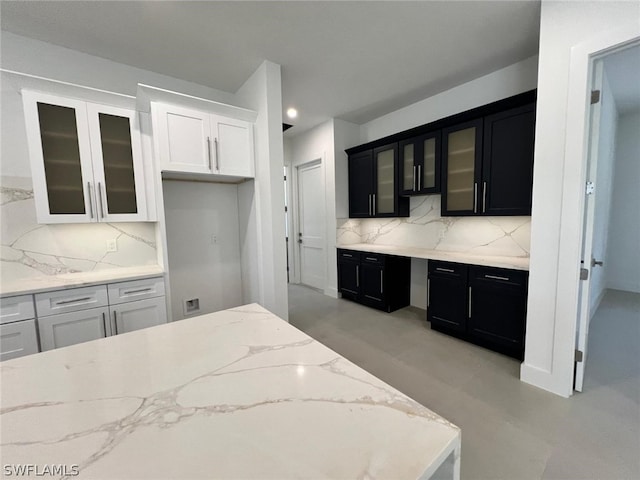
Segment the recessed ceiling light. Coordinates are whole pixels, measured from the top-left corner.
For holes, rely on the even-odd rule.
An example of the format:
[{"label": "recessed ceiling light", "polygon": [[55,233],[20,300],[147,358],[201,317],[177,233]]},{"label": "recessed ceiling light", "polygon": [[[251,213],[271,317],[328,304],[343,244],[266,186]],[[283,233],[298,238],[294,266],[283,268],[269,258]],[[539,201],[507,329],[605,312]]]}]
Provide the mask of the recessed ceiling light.
[{"label": "recessed ceiling light", "polygon": [[286,113],[289,118],[296,118],[298,113],[296,109],[294,108],[289,108]]}]

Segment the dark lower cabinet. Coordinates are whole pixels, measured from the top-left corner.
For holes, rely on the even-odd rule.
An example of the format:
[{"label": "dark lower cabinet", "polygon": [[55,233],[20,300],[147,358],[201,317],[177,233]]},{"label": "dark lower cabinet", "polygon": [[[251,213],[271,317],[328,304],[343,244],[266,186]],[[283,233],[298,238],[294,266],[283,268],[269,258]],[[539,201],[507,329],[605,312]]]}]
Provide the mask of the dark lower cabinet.
[{"label": "dark lower cabinet", "polygon": [[389,312],[408,306],[410,302],[410,272],[411,258],[349,250],[338,249],[338,288],[343,297],[374,308]]},{"label": "dark lower cabinet", "polygon": [[526,308],[528,284],[528,273],[523,271],[467,265],[447,262],[429,261],[428,287],[428,310],[427,317],[431,322],[432,329],[446,333],[519,359],[523,359],[526,317]]}]

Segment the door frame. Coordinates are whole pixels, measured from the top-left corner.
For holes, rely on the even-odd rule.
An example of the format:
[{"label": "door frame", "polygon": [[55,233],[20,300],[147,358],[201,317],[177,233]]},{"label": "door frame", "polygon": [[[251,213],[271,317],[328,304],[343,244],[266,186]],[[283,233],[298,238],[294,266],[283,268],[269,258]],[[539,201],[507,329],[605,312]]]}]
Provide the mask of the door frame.
[{"label": "door frame", "polygon": [[560,218],[560,231],[555,305],[556,309],[552,351],[552,374],[563,384],[562,389],[568,396],[573,393],[575,346],[579,309],[579,275],[582,246],[584,211],[586,205],[584,192],[587,172],[587,157],[590,126],[589,99],[592,82],[591,72],[595,61],[610,53],[635,45],[640,37],[640,29],[635,25],[604,32],[585,42],[571,48],[565,141],[565,157],[562,182],[562,198]]},{"label": "door frame", "polygon": [[[292,254],[290,269],[290,283],[301,284],[301,266],[300,249],[298,245],[298,233],[300,230],[300,211],[299,204],[300,200],[298,187],[299,183],[299,169],[311,166],[315,164],[319,164],[324,195],[321,204],[327,219],[326,203],[325,154],[315,156],[312,160],[299,163],[294,162],[290,171],[291,177],[291,195],[289,204],[291,208],[289,210],[291,217],[289,242]],[[323,292],[326,290],[328,277],[327,257],[327,244],[326,225],[322,227],[325,235],[323,246],[324,250],[325,278]]]}]

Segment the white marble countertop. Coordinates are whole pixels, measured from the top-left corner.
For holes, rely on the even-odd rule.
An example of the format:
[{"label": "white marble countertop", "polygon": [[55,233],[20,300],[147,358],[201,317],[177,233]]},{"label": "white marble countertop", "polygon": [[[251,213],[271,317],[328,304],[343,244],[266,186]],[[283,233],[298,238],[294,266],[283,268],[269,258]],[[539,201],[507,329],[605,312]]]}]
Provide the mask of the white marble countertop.
[{"label": "white marble countertop", "polygon": [[232,309],[3,362],[0,367],[2,381],[0,423],[3,468],[15,464],[50,465],[78,466],[79,478],[173,478],[277,479],[295,478],[429,478],[436,470],[439,477],[450,464],[449,478],[459,478],[460,430],[449,422],[368,373],[256,304]]},{"label": "white marble countertop", "polygon": [[336,248],[386,254],[416,258],[446,261],[476,265],[522,270],[529,271],[529,257],[515,257],[471,254],[462,252],[432,250],[415,247],[409,247],[382,245],[366,243],[357,243],[359,244],[339,245]]},{"label": "white marble countertop", "polygon": [[158,265],[152,265],[148,266],[124,267],[85,272],[79,272],[56,275],[43,275],[38,277],[28,278],[11,282],[0,282],[0,297],[5,297],[18,295],[31,294],[54,290],[73,288],[91,285],[139,279],[163,275],[165,271]]}]

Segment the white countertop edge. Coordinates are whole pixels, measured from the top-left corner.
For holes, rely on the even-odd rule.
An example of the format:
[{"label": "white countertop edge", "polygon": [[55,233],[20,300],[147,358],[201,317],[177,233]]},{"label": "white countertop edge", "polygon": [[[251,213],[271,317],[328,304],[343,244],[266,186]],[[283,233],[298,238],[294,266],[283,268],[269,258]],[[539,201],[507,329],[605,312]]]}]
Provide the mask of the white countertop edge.
[{"label": "white countertop edge", "polygon": [[437,260],[485,266],[527,271],[529,270],[529,257],[517,257],[486,255],[480,255],[471,253],[448,251],[433,250],[416,247],[407,247],[360,243],[359,244],[337,245],[338,249],[352,250],[401,256],[431,260]]},{"label": "white countertop edge", "polygon": [[86,272],[79,272],[57,275],[35,277],[23,279],[12,282],[0,282],[0,298],[40,293],[50,291],[67,289],[95,285],[164,276],[165,272],[161,266],[157,265],[148,266],[126,267]]}]

